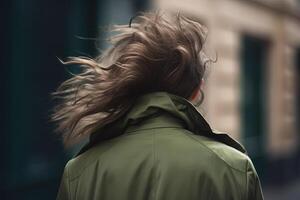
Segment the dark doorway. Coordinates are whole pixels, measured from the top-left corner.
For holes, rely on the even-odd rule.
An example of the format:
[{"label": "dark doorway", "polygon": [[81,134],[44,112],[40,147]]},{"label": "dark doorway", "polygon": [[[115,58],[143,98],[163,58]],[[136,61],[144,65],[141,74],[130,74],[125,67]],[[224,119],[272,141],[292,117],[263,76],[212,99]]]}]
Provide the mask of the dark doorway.
[{"label": "dark doorway", "polygon": [[264,152],[266,129],[266,115],[265,110],[267,102],[268,102],[266,89],[267,85],[266,77],[268,44],[265,40],[249,36],[244,36],[242,39],[242,47],[241,56],[242,60],[241,79],[241,87],[242,101],[241,105],[242,127],[242,132],[244,144],[257,169],[258,173],[262,175],[264,174],[262,171],[264,163]]}]

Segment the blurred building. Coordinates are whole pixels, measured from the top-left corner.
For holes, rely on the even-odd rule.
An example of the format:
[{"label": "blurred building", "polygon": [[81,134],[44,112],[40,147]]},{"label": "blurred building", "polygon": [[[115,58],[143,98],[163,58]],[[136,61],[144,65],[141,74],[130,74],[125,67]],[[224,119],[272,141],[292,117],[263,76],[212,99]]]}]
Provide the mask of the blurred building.
[{"label": "blurred building", "polygon": [[294,0],[187,0],[183,1],[169,0],[156,0],[155,5],[164,10],[175,12],[179,10],[204,24],[209,29],[207,41],[209,48],[215,50],[209,52],[214,58],[217,51],[218,62],[209,67],[206,82],[206,99],[202,111],[214,129],[227,132],[245,145],[264,181],[281,184],[287,182],[295,177],[299,176],[299,109],[300,33],[300,1]]},{"label": "blurred building", "polygon": [[73,155],[72,151],[66,152],[62,145],[61,137],[54,133],[54,124],[49,121],[51,110],[55,103],[50,95],[58,86],[61,82],[69,77],[66,68],[59,62],[58,58],[65,60],[69,56],[83,55],[88,56],[94,56],[99,53],[96,49],[103,44],[105,36],[104,29],[110,24],[128,23],[130,18],[138,11],[143,10],[147,5],[147,1],[139,0],[92,0],[88,1],[80,0],[63,0],[57,1],[47,0],[43,1],[35,0],[13,0],[9,1],[1,1],[0,12],[3,29],[0,33],[2,51],[0,55],[0,71],[2,75],[0,87],[1,91],[0,106],[1,113],[0,118],[0,155],[1,159],[0,172],[0,200],[28,199],[32,200],[37,199],[49,200],[55,199],[65,165],[68,159]]}]

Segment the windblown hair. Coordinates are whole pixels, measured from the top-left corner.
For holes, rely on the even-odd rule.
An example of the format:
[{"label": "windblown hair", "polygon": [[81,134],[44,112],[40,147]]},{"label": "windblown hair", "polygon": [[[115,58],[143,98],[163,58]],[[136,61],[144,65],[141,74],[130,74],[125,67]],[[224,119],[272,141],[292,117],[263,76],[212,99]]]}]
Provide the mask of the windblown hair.
[{"label": "windblown hair", "polygon": [[115,25],[111,31],[116,34],[108,39],[111,43],[111,47],[99,56],[95,58],[81,57],[71,57],[63,64],[79,64],[81,72],[77,74],[72,74],[73,76],[61,84],[56,91],[52,93],[53,97],[61,100],[55,107],[51,116],[52,120],[57,122],[57,126],[56,130],[62,134],[66,146],[76,143],[83,136],[88,136],[99,128],[115,120],[126,113],[131,107],[135,103],[135,99],[140,95],[150,92],[159,91],[165,91],[188,99],[199,85],[204,74],[206,63],[203,51],[203,47],[206,35],[206,30],[201,24],[186,17],[180,14],[175,14],[167,15],[160,12],[142,12],[130,21],[130,25]]}]

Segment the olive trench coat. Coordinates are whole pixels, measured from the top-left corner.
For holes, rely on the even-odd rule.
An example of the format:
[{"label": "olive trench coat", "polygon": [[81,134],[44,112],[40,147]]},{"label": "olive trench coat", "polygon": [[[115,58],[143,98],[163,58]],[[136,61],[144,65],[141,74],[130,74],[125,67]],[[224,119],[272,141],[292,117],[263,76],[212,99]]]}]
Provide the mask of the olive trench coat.
[{"label": "olive trench coat", "polygon": [[179,96],[162,91],[145,94],[139,97],[133,107],[124,115],[110,124],[103,127],[90,136],[90,141],[66,164],[57,196],[58,200],[167,200],[262,200],[263,196],[259,179],[255,169],[243,146],[224,133],[217,132],[213,130],[191,102]]}]

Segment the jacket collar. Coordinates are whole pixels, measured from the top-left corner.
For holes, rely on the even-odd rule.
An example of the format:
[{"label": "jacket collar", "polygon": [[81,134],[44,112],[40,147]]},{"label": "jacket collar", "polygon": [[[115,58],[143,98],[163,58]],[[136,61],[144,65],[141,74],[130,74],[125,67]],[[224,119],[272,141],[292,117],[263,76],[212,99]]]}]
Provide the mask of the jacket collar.
[{"label": "jacket collar", "polygon": [[213,131],[202,115],[191,102],[184,98],[164,91],[155,92],[147,93],[138,97],[133,106],[125,115],[117,119],[113,122],[102,127],[98,131],[91,135],[89,141],[79,152],[76,156],[82,153],[97,143],[109,139],[119,136],[125,133],[129,133],[136,130],[141,129],[141,126],[138,125],[141,121],[150,120],[143,124],[142,128],[157,127],[162,127],[166,126],[171,127],[183,127],[195,134],[199,135],[203,135],[228,145],[246,154],[246,151],[244,147],[226,134]]}]

